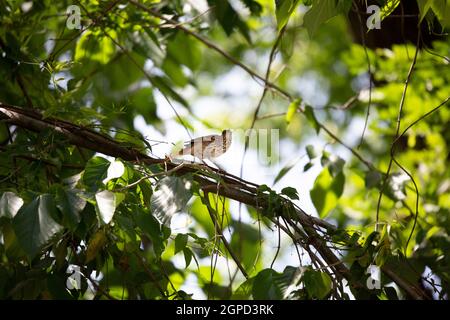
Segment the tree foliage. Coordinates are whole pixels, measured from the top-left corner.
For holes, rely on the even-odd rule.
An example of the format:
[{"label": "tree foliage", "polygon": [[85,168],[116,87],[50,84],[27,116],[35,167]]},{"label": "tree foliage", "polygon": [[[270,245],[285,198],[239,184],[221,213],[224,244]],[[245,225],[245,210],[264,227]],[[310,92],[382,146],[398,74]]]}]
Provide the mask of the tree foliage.
[{"label": "tree foliage", "polygon": [[[446,0],[417,0],[413,22],[415,39],[378,47],[352,39],[377,32],[385,38],[405,27],[401,12],[406,1],[379,0],[381,30],[367,30],[364,1],[339,0],[141,1],[5,1],[0,1],[0,295],[4,299],[361,299],[447,299],[450,291],[450,119],[450,46],[445,33],[450,25],[450,3]],[[252,182],[203,163],[179,163],[152,151],[161,142],[140,132],[137,118],[163,136],[176,126],[190,132],[201,129],[280,129],[280,168],[268,164],[273,184]],[[229,111],[210,117],[203,109],[202,98],[222,102]],[[188,217],[182,233],[171,223],[182,211]],[[243,92],[231,82],[240,80],[257,88]],[[358,15],[360,29],[350,30],[349,15]],[[400,26],[397,30],[382,29],[390,19]],[[374,267],[382,271],[378,280],[368,270]],[[252,151],[248,143],[241,143],[245,153]],[[304,184],[307,179],[314,180],[311,189]],[[299,183],[282,184],[288,178]],[[304,209],[310,201],[312,210]]]}]

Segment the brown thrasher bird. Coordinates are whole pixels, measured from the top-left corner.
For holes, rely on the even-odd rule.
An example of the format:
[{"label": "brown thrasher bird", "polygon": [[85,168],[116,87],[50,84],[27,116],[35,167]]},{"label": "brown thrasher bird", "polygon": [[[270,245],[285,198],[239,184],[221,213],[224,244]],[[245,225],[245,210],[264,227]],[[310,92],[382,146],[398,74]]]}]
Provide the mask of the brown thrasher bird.
[{"label": "brown thrasher bird", "polygon": [[171,157],[177,157],[181,156],[190,155],[202,160],[205,159],[212,159],[217,157],[225,153],[229,148],[231,144],[232,138],[232,134],[231,130],[223,130],[221,135],[210,135],[196,138],[191,140],[184,143],[184,147],[177,152],[171,154]]}]

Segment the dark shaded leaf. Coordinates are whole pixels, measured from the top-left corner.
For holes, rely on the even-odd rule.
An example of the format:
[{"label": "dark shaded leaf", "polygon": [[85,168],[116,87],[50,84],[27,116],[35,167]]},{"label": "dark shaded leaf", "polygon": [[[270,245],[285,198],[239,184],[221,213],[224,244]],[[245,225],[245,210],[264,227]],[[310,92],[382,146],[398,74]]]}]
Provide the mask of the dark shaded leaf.
[{"label": "dark shaded leaf", "polygon": [[56,205],[62,213],[63,218],[62,222],[64,226],[68,227],[70,230],[74,231],[78,225],[81,219],[80,213],[84,208],[86,204],[85,200],[79,196],[80,190],[74,189],[67,189],[59,187],[56,192]]},{"label": "dark shaded leaf", "polygon": [[285,195],[291,199],[294,200],[298,200],[299,198],[298,193],[296,189],[292,187],[286,187],[281,190],[281,194]]},{"label": "dark shaded leaf", "polygon": [[332,282],[330,277],[327,273],[319,271],[313,270],[306,270],[303,275],[302,280],[309,295],[313,298],[322,299],[326,297],[330,293],[331,289]]},{"label": "dark shaded leaf", "polygon": [[85,170],[83,174],[83,182],[86,187],[88,191],[95,192],[103,185],[103,181],[107,176],[108,169],[110,165],[110,161],[102,157],[96,156],[88,161],[86,165]]},{"label": "dark shaded leaf", "polygon": [[313,109],[309,106],[306,106],[304,111],[304,115],[305,115],[309,123],[312,125],[316,132],[318,134],[320,130],[320,126],[314,114],[314,113]]},{"label": "dark shaded leaf", "polygon": [[277,284],[275,280],[280,277],[280,274],[275,271],[271,269],[264,269],[257,274],[254,279],[252,291],[253,298],[257,300],[281,300],[283,297],[282,290]]},{"label": "dark shaded leaf", "polygon": [[188,235],[186,234],[177,234],[176,238],[175,239],[175,247],[174,254],[175,254],[185,249],[188,239]]},{"label": "dark shaded leaf", "polygon": [[30,259],[37,255],[44,245],[57,233],[63,228],[53,220],[52,216],[56,216],[56,207],[51,195],[45,194],[37,197],[31,202],[23,206],[18,212],[13,221],[14,230],[21,246],[27,254]]}]

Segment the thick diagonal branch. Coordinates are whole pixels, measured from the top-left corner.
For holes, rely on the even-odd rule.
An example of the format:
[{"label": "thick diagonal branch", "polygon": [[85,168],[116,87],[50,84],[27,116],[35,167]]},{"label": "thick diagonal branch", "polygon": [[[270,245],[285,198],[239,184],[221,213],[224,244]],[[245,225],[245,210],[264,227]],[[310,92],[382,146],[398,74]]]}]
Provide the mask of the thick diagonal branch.
[{"label": "thick diagonal branch", "polygon": [[[0,103],[0,120],[13,125],[35,132],[40,132],[50,129],[59,134],[71,144],[110,156],[136,163],[145,164],[165,164],[169,170],[176,167],[180,164],[173,163],[167,159],[160,159],[149,156],[134,148],[122,146],[120,143],[109,137],[91,129],[76,125],[69,122],[53,118],[45,118],[36,111]],[[213,168],[187,164],[177,170],[177,174],[192,173],[194,178],[205,192],[212,192],[256,208],[264,210],[265,203],[258,200],[258,186],[228,173]],[[334,231],[335,227],[322,220],[306,214],[302,209],[295,207],[294,213],[288,217],[289,224],[295,229],[301,226],[308,237],[308,244],[314,247],[324,260],[334,271],[339,279],[345,279],[354,286],[365,290],[364,286],[352,279],[349,269],[345,265],[327,245],[326,240],[321,237],[316,230],[321,227],[325,232]],[[414,299],[423,299],[428,296],[419,288],[402,279],[396,272],[385,267],[383,271]],[[219,180],[223,183],[217,185]],[[279,215],[284,215],[280,211]]]}]

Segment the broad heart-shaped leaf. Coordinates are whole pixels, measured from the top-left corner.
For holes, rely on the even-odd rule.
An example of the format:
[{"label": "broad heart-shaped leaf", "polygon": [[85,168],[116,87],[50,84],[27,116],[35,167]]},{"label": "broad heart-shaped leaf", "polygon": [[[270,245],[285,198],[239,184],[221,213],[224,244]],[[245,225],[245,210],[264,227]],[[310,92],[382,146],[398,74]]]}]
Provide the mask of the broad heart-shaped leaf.
[{"label": "broad heart-shaped leaf", "polygon": [[322,24],[339,13],[339,8],[336,0],[317,0],[314,1],[310,10],[305,13],[304,18],[304,25],[306,28],[310,37],[312,37],[319,27]]},{"label": "broad heart-shaped leaf", "polygon": [[9,219],[14,218],[20,208],[23,204],[23,200],[12,192],[4,192],[0,197],[0,218],[4,217]]},{"label": "broad heart-shaped leaf", "polygon": [[56,207],[51,195],[47,194],[44,194],[37,197],[32,201],[22,207],[14,218],[13,225],[17,238],[21,246],[31,260],[52,237],[63,228],[53,220],[52,216],[54,216],[56,211]]},{"label": "broad heart-shaped leaf", "polygon": [[294,290],[297,289],[298,282],[300,281],[302,273],[300,269],[295,267],[287,266],[281,274],[271,269],[265,269],[258,273],[254,278],[253,283],[252,294],[254,299],[275,300],[285,299],[289,297]]},{"label": "broad heart-shaped leaf", "polygon": [[155,217],[146,211],[141,208],[137,208],[133,213],[136,224],[141,230],[144,234],[148,236],[152,241],[153,249],[158,256],[162,253],[165,247],[164,241],[170,236],[170,233],[164,232],[164,227],[159,223]]},{"label": "broad heart-shaped leaf", "polygon": [[117,207],[124,198],[124,195],[120,193],[115,193],[109,190],[105,190],[100,192],[96,193],[95,197],[96,201],[96,209],[100,223],[107,224],[112,220],[114,214]]},{"label": "broad heart-shaped leaf", "polygon": [[314,205],[321,218],[325,217],[332,209],[336,207],[338,198],[342,195],[345,182],[345,177],[343,172],[338,173],[335,177],[332,177],[328,169],[329,168],[324,168],[315,181],[314,186],[310,193],[311,198]]},{"label": "broad heart-shaped leaf", "polygon": [[184,208],[192,195],[191,188],[191,182],[185,178],[175,177],[170,176],[162,179],[158,182],[157,190],[154,193],[151,199],[151,210],[153,215],[158,218],[161,222],[167,226],[170,226],[170,221],[173,215]]},{"label": "broad heart-shaped leaf", "polygon": [[67,189],[59,187],[56,192],[56,205],[62,213],[63,217],[63,225],[74,231],[78,225],[81,220],[80,213],[84,208],[86,204],[85,200],[79,196],[80,190],[74,189]]},{"label": "broad heart-shaped leaf", "polygon": [[103,180],[107,177],[108,169],[110,165],[110,161],[102,157],[95,156],[88,161],[86,165],[85,170],[83,174],[83,182],[86,187],[88,191],[97,191],[102,184],[103,184]]},{"label": "broad heart-shaped leaf", "polygon": [[328,274],[324,272],[313,270],[308,270],[304,272],[302,279],[306,289],[311,298],[315,298],[322,299],[326,297],[330,291],[332,282]]},{"label": "broad heart-shaped leaf", "polygon": [[278,284],[274,280],[280,277],[279,273],[271,269],[264,269],[255,276],[253,284],[252,293],[254,300],[281,300],[283,297],[282,291]]}]

